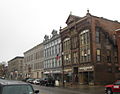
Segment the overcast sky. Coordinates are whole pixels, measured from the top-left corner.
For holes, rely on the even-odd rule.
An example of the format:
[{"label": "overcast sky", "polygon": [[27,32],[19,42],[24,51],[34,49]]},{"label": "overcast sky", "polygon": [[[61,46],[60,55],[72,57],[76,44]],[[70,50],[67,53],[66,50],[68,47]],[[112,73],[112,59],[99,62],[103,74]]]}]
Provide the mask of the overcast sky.
[{"label": "overcast sky", "polygon": [[0,62],[5,61],[7,62],[17,56],[23,56],[23,53],[28,50],[35,46],[43,41],[44,37],[45,34],[50,35],[53,29],[59,30],[60,25],[62,28],[66,26],[65,22],[70,13],[71,10],[72,12],[72,14],[75,15],[82,17],[86,15],[87,11],[87,9],[89,9],[91,14],[99,17],[103,17],[112,20],[118,20],[120,23],[120,0],[0,0]]}]

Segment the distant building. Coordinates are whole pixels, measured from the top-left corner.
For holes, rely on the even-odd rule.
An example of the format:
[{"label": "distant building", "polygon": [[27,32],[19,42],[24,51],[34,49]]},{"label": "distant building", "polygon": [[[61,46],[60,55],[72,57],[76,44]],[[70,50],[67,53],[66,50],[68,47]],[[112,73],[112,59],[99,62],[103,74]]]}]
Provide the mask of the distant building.
[{"label": "distant building", "polygon": [[24,74],[23,67],[23,63],[24,57],[18,56],[14,58],[9,61],[8,62],[8,66],[9,78],[12,79],[22,79],[23,77],[23,72]]},{"label": "distant building", "polygon": [[64,28],[60,30],[63,57],[62,61],[63,65],[63,83],[64,81],[66,85],[69,84],[101,84],[110,83],[116,80],[116,74],[120,73],[119,72],[119,69],[117,45],[115,42],[114,36],[113,33],[114,30],[120,28],[120,23],[116,21],[112,21],[104,18],[91,15],[88,9],[88,13],[84,17],[80,17],[70,14],[66,22],[67,26]]},{"label": "distant building", "polygon": [[1,62],[0,64],[0,77],[3,77],[3,70],[4,72],[3,68],[4,66]]},{"label": "distant building", "polygon": [[62,67],[61,54],[61,40],[60,35],[56,32],[58,31],[54,30],[52,32],[52,36],[50,38],[46,35],[45,35],[43,44],[44,46],[44,76],[49,77],[53,77],[54,79],[61,80],[62,73],[62,69],[61,65]]},{"label": "distant building", "polygon": [[24,53],[24,78],[30,77],[31,78],[42,78],[43,76],[43,64],[44,58],[43,49],[44,51],[43,43],[41,43],[37,45],[25,52]]}]

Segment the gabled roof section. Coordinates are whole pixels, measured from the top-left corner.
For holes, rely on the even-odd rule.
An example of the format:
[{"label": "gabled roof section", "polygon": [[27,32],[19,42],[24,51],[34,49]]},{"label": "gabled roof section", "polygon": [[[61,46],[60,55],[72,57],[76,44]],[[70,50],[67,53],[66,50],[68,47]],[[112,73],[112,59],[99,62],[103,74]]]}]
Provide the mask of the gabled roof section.
[{"label": "gabled roof section", "polygon": [[75,21],[78,21],[81,17],[70,14],[67,19],[66,22],[67,25]]}]

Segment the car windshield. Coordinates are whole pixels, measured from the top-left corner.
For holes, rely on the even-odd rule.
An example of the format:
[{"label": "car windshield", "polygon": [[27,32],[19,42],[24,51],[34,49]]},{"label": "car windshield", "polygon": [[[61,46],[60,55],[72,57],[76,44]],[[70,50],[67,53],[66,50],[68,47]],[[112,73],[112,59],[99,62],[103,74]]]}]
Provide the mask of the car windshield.
[{"label": "car windshield", "polygon": [[9,86],[4,86],[3,89],[3,93],[1,94],[33,94],[33,88],[29,85],[13,85]]},{"label": "car windshield", "polygon": [[120,85],[120,81],[117,81],[116,83],[115,81],[115,85]]}]

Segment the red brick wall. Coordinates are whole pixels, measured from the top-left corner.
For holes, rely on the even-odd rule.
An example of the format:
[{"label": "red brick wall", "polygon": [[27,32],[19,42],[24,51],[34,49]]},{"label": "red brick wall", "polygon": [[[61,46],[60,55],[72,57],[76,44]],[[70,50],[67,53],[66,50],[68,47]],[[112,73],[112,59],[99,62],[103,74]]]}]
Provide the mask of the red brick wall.
[{"label": "red brick wall", "polygon": [[120,30],[118,31],[116,31],[117,39],[118,51],[118,61],[120,66]]}]

